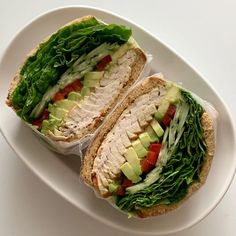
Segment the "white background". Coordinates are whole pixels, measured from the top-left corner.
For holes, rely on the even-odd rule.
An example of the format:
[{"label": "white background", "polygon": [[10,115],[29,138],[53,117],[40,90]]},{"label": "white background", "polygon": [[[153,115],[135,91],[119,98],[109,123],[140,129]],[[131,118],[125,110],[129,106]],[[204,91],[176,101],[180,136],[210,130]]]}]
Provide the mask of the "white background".
[{"label": "white background", "polygon": [[[122,0],[73,1],[59,0],[32,0],[10,1],[0,0],[0,54],[1,54],[15,34],[29,21],[45,11],[58,7],[75,4],[95,6],[117,13],[135,22],[151,32],[181,55],[211,83],[223,98],[236,121],[236,58],[236,1],[232,0],[161,0]],[[20,160],[13,152],[0,134],[0,236],[52,236],[99,235],[103,236],[110,235],[115,236],[123,233],[95,221],[65,201],[36,177]],[[219,235],[236,236],[236,181],[234,180],[229,190],[219,205],[210,215],[197,225],[192,228],[176,234],[176,236]]]}]

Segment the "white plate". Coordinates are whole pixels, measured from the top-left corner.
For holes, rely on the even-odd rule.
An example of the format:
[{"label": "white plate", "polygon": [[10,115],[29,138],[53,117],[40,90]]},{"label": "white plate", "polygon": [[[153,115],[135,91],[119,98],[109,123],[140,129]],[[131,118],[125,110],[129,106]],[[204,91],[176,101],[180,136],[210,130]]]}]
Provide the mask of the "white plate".
[{"label": "white plate", "polygon": [[[4,135],[8,142],[18,155],[30,168],[34,172],[46,183],[66,199],[77,207],[91,216],[111,226],[131,232],[161,235],[162,234],[180,231],[195,224],[205,217],[217,205],[224,195],[228,188],[234,175],[236,165],[235,150],[235,140],[233,123],[228,111],[222,100],[208,83],[185,62],[171,50],[153,36],[135,24],[121,17],[102,10],[86,7],[80,7],[76,6],[57,9],[47,13],[35,19],[17,34],[5,52],[2,59],[0,67],[0,126]],[[5,105],[5,100],[9,86],[15,72],[27,53],[45,37],[53,32],[62,25],[73,19],[88,14],[92,14],[106,22],[117,23],[123,24],[132,28],[134,36],[144,50],[151,53],[154,57],[152,64],[152,73],[160,71],[169,79],[177,82],[181,81],[186,88],[191,90],[214,105],[219,112],[217,144],[216,153],[210,173],[206,183],[198,192],[179,209],[166,215],[145,220],[133,219],[127,219],[127,216],[116,210],[105,201],[98,199],[90,188],[81,183],[78,177],[78,173],[80,166],[80,162],[79,158],[73,157],[63,157],[51,152],[34,136],[32,131],[22,123],[12,110]]]}]

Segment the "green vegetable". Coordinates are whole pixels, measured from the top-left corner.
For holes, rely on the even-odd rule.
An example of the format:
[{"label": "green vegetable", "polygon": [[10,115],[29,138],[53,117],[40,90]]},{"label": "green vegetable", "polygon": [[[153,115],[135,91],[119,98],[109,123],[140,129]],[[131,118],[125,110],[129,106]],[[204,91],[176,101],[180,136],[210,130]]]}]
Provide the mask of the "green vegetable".
[{"label": "green vegetable", "polygon": [[[103,44],[94,49],[89,53],[87,55],[83,55],[64,73],[53,87],[49,87],[45,93],[44,94],[40,102],[35,106],[30,115],[31,118],[38,118],[48,103],[59,90],[62,89],[69,84],[79,79],[80,79],[90,73],[92,72],[90,72],[99,61],[112,50],[117,48],[117,44],[111,44],[103,43]],[[85,83],[83,87],[88,87]],[[99,72],[95,72],[93,73],[97,73]]]},{"label": "green vegetable", "polygon": [[115,43],[122,44],[128,41],[131,34],[131,30],[119,25],[106,25],[98,21],[94,18],[89,19],[79,23],[75,23],[64,27],[54,34],[45,42],[40,44],[36,53],[29,57],[20,71],[20,81],[13,93],[11,98],[14,107],[17,111],[17,114],[24,119],[29,121],[29,116],[34,108],[41,100],[45,92],[48,90],[49,86],[53,87],[64,72],[81,56],[90,52],[95,48],[105,42],[112,44]]},{"label": "green vegetable", "polygon": [[[194,182],[199,180],[199,173],[206,154],[206,147],[203,138],[203,130],[201,126],[201,118],[204,110],[192,97],[187,91],[181,91],[181,94],[184,100],[187,104],[189,108],[185,122],[183,125],[184,131],[180,137],[178,142],[171,152],[171,156],[167,161],[166,165],[163,168],[157,181],[146,187],[134,193],[128,193],[123,197],[117,197],[116,204],[121,209],[128,212],[134,212],[139,209],[151,207],[155,205],[176,203],[186,196],[189,186]],[[169,141],[169,137],[166,135],[165,139]],[[172,138],[170,140],[173,144]]]}]

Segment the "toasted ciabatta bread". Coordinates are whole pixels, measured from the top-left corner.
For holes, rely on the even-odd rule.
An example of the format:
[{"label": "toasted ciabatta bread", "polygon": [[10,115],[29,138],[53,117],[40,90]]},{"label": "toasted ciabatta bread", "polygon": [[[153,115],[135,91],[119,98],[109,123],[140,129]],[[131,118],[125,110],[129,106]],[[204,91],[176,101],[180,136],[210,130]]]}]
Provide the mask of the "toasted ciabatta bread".
[{"label": "toasted ciabatta bread", "polygon": [[[133,213],[140,217],[146,217],[160,215],[175,209],[178,207],[205,183],[211,164],[215,148],[214,143],[214,136],[213,121],[206,111],[198,105],[201,111],[199,119],[201,125],[199,133],[201,133],[202,141],[199,145],[204,146],[204,152],[200,152],[201,164],[197,166],[196,174],[191,177],[191,173],[188,177],[185,184],[181,185],[175,192],[179,193],[178,199],[174,201],[174,195],[170,198],[166,197],[147,206],[138,203],[138,193],[145,192],[145,187],[141,182],[145,182],[147,188],[161,180],[162,173],[165,174],[165,170],[175,154],[173,150],[169,156],[168,160],[164,160],[168,152],[163,152],[165,144],[169,142],[165,136],[165,133],[170,132],[169,126],[174,127],[174,122],[179,122],[176,116],[180,115],[179,119],[182,118],[188,120],[188,116],[181,116],[178,112],[179,107],[184,106],[182,101],[183,97],[176,99],[172,96],[180,96],[178,89],[181,91],[185,91],[177,86],[171,91],[173,84],[156,76],[151,76],[135,87],[109,117],[102,127],[93,141],[88,148],[84,158],[81,170],[81,177],[84,181],[98,192],[102,197],[119,196],[115,204],[122,210]],[[175,117],[172,117],[172,123],[167,124],[165,118],[158,121],[164,130],[164,134],[160,134],[158,141],[153,140],[151,143],[161,143],[161,150],[153,170],[146,170],[145,159],[149,158],[148,153],[144,154],[140,153],[140,146],[137,152],[137,140],[142,141],[138,143],[145,144],[145,140],[139,137],[146,131],[149,130],[150,123],[156,132],[153,120],[158,119],[159,113],[159,107],[164,107],[163,105],[165,100],[169,100],[170,104],[175,106],[176,110]],[[160,167],[162,171],[159,177],[156,181],[152,181],[148,171],[153,172],[156,176],[155,168]],[[148,111],[139,106],[150,107],[154,104],[157,110],[152,107],[153,110],[146,114],[146,125],[142,119],[141,112]],[[127,169],[123,166],[130,164],[132,173],[127,173]],[[141,170],[137,168],[137,155],[140,160]],[[136,153],[127,151],[131,147]],[[133,204],[130,199],[132,194],[137,197],[133,197]],[[187,96],[194,100],[188,92]],[[185,107],[180,113],[185,113]],[[125,139],[128,136],[130,143]],[[150,146],[144,148],[151,150]],[[131,157],[130,152],[136,157]],[[153,194],[153,191],[146,194]],[[180,195],[181,190],[184,194]],[[133,114],[136,119],[132,118]],[[134,179],[133,173],[136,174]],[[199,152],[198,148],[195,152]],[[151,183],[146,184],[151,180]],[[150,120],[149,114],[152,118]]]},{"label": "toasted ciabatta bread", "polygon": [[[30,72],[25,76],[24,72],[28,64],[39,58],[42,50],[42,46],[51,43],[53,37],[58,34],[67,27],[71,27],[69,32],[73,34],[75,30],[75,25],[82,25],[83,30],[90,27],[99,28],[98,32],[94,33],[92,37],[96,37],[102,31],[99,27],[107,26],[92,16],[86,16],[70,22],[48,37],[31,51],[17,72],[11,84],[6,102],[11,107],[17,112],[19,116],[29,123],[35,125],[42,134],[55,141],[60,141],[69,142],[81,139],[87,135],[93,133],[102,122],[105,116],[108,114],[121,98],[128,88],[132,86],[139,77],[143,69],[146,62],[146,56],[132,37],[130,37],[131,31],[122,26],[110,25],[111,27],[104,30],[103,34],[112,32],[112,26],[117,35],[113,36],[118,38],[116,43],[116,38],[110,40],[111,42],[104,40],[97,47],[93,47],[90,52],[80,55],[74,63],[70,65],[68,69],[61,74],[57,82],[48,85],[48,88],[43,93],[40,88],[41,84],[34,81],[27,87],[29,91],[21,93],[25,88],[23,84],[24,80],[29,80]],[[34,102],[30,97],[34,88],[39,95],[40,99],[32,107],[27,107],[27,102]],[[42,79],[48,61],[41,67],[42,75],[37,78]],[[62,61],[56,61],[52,69],[58,68],[58,64]],[[71,81],[71,77],[78,74],[77,82],[73,77]],[[55,47],[59,45],[61,39],[58,39],[58,43]],[[71,41],[63,43],[67,46]],[[84,63],[89,68],[84,69]],[[83,25],[90,24],[87,28]],[[63,85],[59,80],[64,80]],[[123,41],[118,37],[123,37]],[[81,71],[76,71],[79,67]],[[82,58],[80,64],[79,63],[80,58]],[[115,31],[119,27],[119,31]],[[118,35],[122,31],[121,36]],[[37,95],[34,99],[37,100]],[[65,58],[69,56],[66,54]],[[33,81],[34,77],[30,79]],[[66,102],[60,101],[65,100]]]}]

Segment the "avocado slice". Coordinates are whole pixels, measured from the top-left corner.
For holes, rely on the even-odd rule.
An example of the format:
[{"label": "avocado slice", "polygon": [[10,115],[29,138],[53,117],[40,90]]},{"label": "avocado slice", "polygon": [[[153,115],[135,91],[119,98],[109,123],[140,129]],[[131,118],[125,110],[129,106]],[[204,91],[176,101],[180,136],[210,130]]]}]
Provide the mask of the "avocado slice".
[{"label": "avocado slice", "polygon": [[75,101],[79,101],[82,97],[80,93],[79,92],[75,92],[73,91],[69,93],[67,99],[70,100]]},{"label": "avocado slice", "polygon": [[83,88],[81,90],[81,95],[82,97],[87,96],[90,92],[90,88],[85,86],[83,86]]},{"label": "avocado slice", "polygon": [[99,86],[99,80],[87,80],[85,81],[84,82],[84,86],[88,87],[89,88]]},{"label": "avocado slice", "polygon": [[56,117],[51,114],[49,114],[49,120],[50,124],[55,124],[53,125],[58,126],[60,123],[62,119]]},{"label": "avocado slice", "polygon": [[132,167],[134,171],[137,175],[141,175],[142,171],[141,168],[140,161],[137,154],[136,153],[133,147],[129,147],[124,154],[125,157],[128,162]]},{"label": "avocado slice", "polygon": [[110,183],[108,186],[108,190],[110,193],[114,193],[117,192],[120,186],[118,183],[114,182]]},{"label": "avocado slice", "polygon": [[161,122],[165,115],[167,111],[170,104],[169,101],[165,100],[163,101],[162,101],[157,110],[157,111],[154,115],[155,119],[159,122]]},{"label": "avocado slice", "polygon": [[44,133],[42,134],[47,135],[49,130],[50,130],[50,124],[48,120],[43,120],[42,124],[41,133]]},{"label": "avocado slice", "polygon": [[69,111],[70,110],[76,105],[78,104],[74,101],[68,99],[64,99],[62,100],[61,100],[53,104],[52,106],[56,106],[57,107],[62,108]]},{"label": "avocado slice", "polygon": [[127,162],[125,162],[120,168],[122,172],[123,172],[126,177],[134,183],[136,183],[140,181],[141,179],[135,172],[131,165]]},{"label": "avocado slice", "polygon": [[159,122],[161,122],[165,115],[168,109],[170,104],[174,104],[178,102],[179,101],[181,97],[180,90],[179,88],[175,86],[171,86],[167,92],[167,93],[163,99],[157,110],[157,111],[154,115],[155,119]]},{"label": "avocado slice", "polygon": [[164,131],[158,122],[158,120],[157,122],[154,118],[150,124],[153,129],[156,133],[159,138],[163,136],[164,132]]},{"label": "avocado slice", "polygon": [[142,145],[147,149],[149,148],[147,147],[149,147],[152,140],[151,139],[148,133],[146,132],[143,133],[139,135],[139,140],[140,140]]},{"label": "avocado slice", "polygon": [[131,144],[136,153],[139,158],[143,158],[147,155],[147,151],[141,143],[139,139],[136,140],[131,143]]},{"label": "avocado slice", "polygon": [[85,74],[84,79],[83,85],[86,87],[95,87],[99,85],[99,82],[102,77],[104,73],[104,71],[91,71],[93,72],[89,72]]},{"label": "avocado slice", "polygon": [[159,142],[159,139],[156,133],[150,125],[146,128],[146,131],[149,136],[151,140],[151,142]]},{"label": "avocado slice", "polygon": [[169,103],[174,104],[179,101],[179,100],[181,97],[180,88],[176,86],[171,86],[168,91],[164,99],[168,101]]},{"label": "avocado slice", "polygon": [[49,129],[51,131],[55,130],[53,129],[57,127],[58,127],[59,123],[60,124],[61,121],[62,120],[56,117],[51,114],[50,113],[49,118],[48,120],[43,120],[42,124],[41,133],[45,134],[44,135],[48,134]]},{"label": "avocado slice", "polygon": [[51,107],[53,108],[49,110],[52,110],[49,112],[51,112],[50,114],[59,119],[63,119],[66,115],[68,112],[69,111],[63,108],[57,107]]}]

